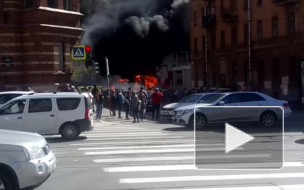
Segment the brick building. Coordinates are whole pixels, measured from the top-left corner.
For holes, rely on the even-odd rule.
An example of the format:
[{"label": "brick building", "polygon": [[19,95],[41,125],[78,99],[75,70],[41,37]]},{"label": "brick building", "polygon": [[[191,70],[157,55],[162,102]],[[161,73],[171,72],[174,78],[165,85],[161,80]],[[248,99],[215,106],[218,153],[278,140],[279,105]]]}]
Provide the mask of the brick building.
[{"label": "brick building", "polygon": [[247,86],[251,86],[260,90],[260,91],[281,99],[286,99],[290,101],[300,101],[302,96],[300,61],[304,58],[304,0],[213,0],[191,0],[191,57],[193,62],[192,71],[192,84],[196,86],[203,86],[236,87],[243,88]]},{"label": "brick building", "polygon": [[65,83],[70,82],[71,73],[70,68],[71,62],[70,57],[71,47],[80,41],[83,31],[80,26],[80,20],[82,16],[80,12],[80,5],[79,0],[0,0],[0,90],[13,90],[28,86],[32,86],[33,89],[38,91],[51,90],[55,89],[55,83]]}]

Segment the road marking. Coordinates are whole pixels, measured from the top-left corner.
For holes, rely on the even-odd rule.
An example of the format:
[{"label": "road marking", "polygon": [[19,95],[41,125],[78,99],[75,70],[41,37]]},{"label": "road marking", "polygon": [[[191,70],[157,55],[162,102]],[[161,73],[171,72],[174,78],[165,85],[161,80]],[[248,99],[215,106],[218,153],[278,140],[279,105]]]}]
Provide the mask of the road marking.
[{"label": "road marking", "polygon": [[[124,144],[122,145],[129,144],[139,144],[139,142],[137,141],[133,142],[127,141],[120,141],[116,142],[111,142],[95,143],[90,143],[74,144],[70,144],[70,146],[80,146],[97,145],[107,145]],[[159,141],[141,141],[140,144],[151,144],[160,143],[158,144],[165,143],[172,143],[181,144],[189,142],[191,143],[192,142],[193,144],[194,140],[184,140],[176,139],[178,140],[173,140],[169,141],[171,140]]]},{"label": "road marking", "polygon": [[284,167],[297,167],[304,166],[304,164],[301,162],[284,162]]},{"label": "road marking", "polygon": [[[118,135],[106,135],[108,134],[100,135],[96,135],[88,136],[86,137],[91,137],[89,138],[94,137],[131,137],[135,136],[133,137],[141,136],[139,137],[146,136],[152,136],[150,135],[157,136],[168,136],[168,134],[158,133],[155,133],[151,134],[134,134],[122,135],[124,134]],[[86,136],[87,135],[80,135],[82,136]]]},{"label": "road marking", "polygon": [[120,183],[130,183],[134,184],[141,183],[153,183],[168,182],[172,182],[203,181],[210,181],[231,180],[235,180],[256,179],[276,179],[297,178],[302,178],[304,177],[304,173],[272,173],[268,174],[251,174],[231,175],[223,175],[203,176],[189,176],[169,177],[165,177],[145,178],[128,178],[120,179]]},{"label": "road marking", "polygon": [[206,188],[196,188],[178,189],[163,189],[166,190],[303,190],[304,188],[304,184],[298,184],[294,185],[286,185],[266,186],[259,186],[243,187],[239,186],[235,187],[231,187],[217,188],[218,187],[210,188],[212,187]]},{"label": "road marking", "polygon": [[[77,150],[107,150],[112,149],[116,150],[121,149],[141,149],[158,148],[166,148],[183,147],[194,147],[194,145],[192,144],[182,144],[178,145],[165,145],[149,146],[144,145],[138,146],[126,146],[110,147],[100,147],[84,148],[80,148]],[[203,144],[205,145],[200,145],[201,147],[204,146],[220,146],[224,144],[209,144],[211,145]]]},{"label": "road marking", "polygon": [[[94,152],[86,152],[85,155],[99,155],[116,154],[130,154],[147,153],[161,153],[178,152],[194,152],[194,148],[190,148],[192,149],[165,149],[147,150],[126,150],[112,151]],[[221,151],[225,150],[225,148],[201,148],[200,151]],[[238,149],[241,150],[241,148]]]},{"label": "road marking", "polygon": [[162,134],[162,132],[138,132],[134,133],[111,133],[95,134],[84,134],[89,137],[98,136],[126,136],[141,135],[145,135],[158,134]]},{"label": "road marking", "polygon": [[[172,161],[189,160],[193,160],[194,158],[194,156],[174,156],[170,157],[146,157],[128,158],[129,157],[123,158],[117,158],[101,159],[97,159],[93,160],[93,162],[98,163],[106,163],[125,162],[133,162],[156,161]],[[258,157],[268,157],[271,155],[267,154],[256,154],[254,155],[227,155],[224,157],[230,158],[246,158],[251,157],[249,158]],[[204,156],[200,156],[197,158],[202,159],[222,159],[223,157],[215,157],[212,155],[208,155]]]},{"label": "road marking", "polygon": [[185,137],[177,136],[175,137],[169,136],[165,134],[160,134],[158,135],[148,136],[144,137],[140,136],[141,137],[130,137],[122,138],[124,137],[112,138],[114,137],[108,138],[110,137],[105,138],[101,138],[93,139],[93,138],[82,140],[85,141],[90,141],[107,140],[130,140],[128,139],[135,140],[140,140],[145,139],[143,140],[150,139],[159,139],[163,138],[170,139],[168,138],[174,139],[181,138],[181,139]]}]

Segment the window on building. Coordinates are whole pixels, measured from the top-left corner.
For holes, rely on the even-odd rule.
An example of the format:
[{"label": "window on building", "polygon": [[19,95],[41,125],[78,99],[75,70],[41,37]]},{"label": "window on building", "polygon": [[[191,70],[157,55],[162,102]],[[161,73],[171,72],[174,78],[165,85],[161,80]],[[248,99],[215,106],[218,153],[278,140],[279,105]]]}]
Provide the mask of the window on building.
[{"label": "window on building", "polygon": [[214,31],[212,34],[211,32],[211,49],[213,49],[213,51],[216,47],[216,35]]},{"label": "window on building", "polygon": [[63,8],[66,10],[72,11],[72,0],[63,0]]},{"label": "window on building", "polygon": [[248,9],[248,0],[243,0],[243,8],[246,12]]},{"label": "window on building", "polygon": [[231,0],[231,9],[232,13],[235,13],[233,14],[237,13],[237,0]]},{"label": "window on building", "polygon": [[237,43],[237,36],[238,36],[237,32],[237,28],[235,27],[231,29],[231,43],[232,45],[236,45]]},{"label": "window on building", "polygon": [[248,35],[249,37],[248,32],[248,24],[245,24],[244,27],[243,32],[244,32],[243,36],[244,34],[244,43],[247,44],[248,42]]},{"label": "window on building", "polygon": [[238,63],[236,62],[234,62],[232,67],[232,71],[233,85],[236,86],[237,86],[238,78]]},{"label": "window on building", "polygon": [[245,61],[244,62],[244,80],[245,84],[248,84],[249,80],[249,68],[248,70],[249,66],[248,68],[249,63],[248,65],[248,60],[247,60]]},{"label": "window on building", "polygon": [[202,37],[202,51],[205,52],[206,48],[205,49],[206,45],[206,41],[205,36],[204,34]]},{"label": "window on building", "polygon": [[59,69],[63,70],[64,69],[64,65],[65,59],[64,60],[65,54],[64,44],[63,42],[59,42],[58,44],[59,48],[58,46],[59,50]]},{"label": "window on building", "polygon": [[272,0],[272,3],[277,4],[278,4],[278,1],[280,0]]},{"label": "window on building", "polygon": [[198,51],[198,47],[197,38],[194,38],[193,42],[194,44],[194,53],[197,53]]},{"label": "window on building", "polygon": [[273,37],[277,37],[278,35],[278,17],[273,17],[272,20],[272,35]]},{"label": "window on building", "polygon": [[193,13],[193,25],[196,26],[197,26],[197,12],[195,10]]},{"label": "window on building", "polygon": [[181,70],[177,71],[176,72],[177,76],[177,80],[176,81],[177,85],[182,85],[183,83],[183,74]]},{"label": "window on building", "polygon": [[258,40],[264,39],[263,38],[263,25],[262,21],[257,21],[257,36]]},{"label": "window on building", "polygon": [[289,23],[287,23],[288,29],[288,34],[292,34],[295,33],[296,28],[295,24],[296,26],[295,19],[295,13],[293,12],[288,14],[288,18],[287,22]]},{"label": "window on building", "polygon": [[47,0],[47,6],[53,8],[58,8],[58,0]]},{"label": "window on building", "polygon": [[265,71],[264,66],[265,65],[263,60],[259,60],[258,63],[258,81],[260,85],[264,85],[264,69]]},{"label": "window on building", "polygon": [[34,0],[26,0],[22,1],[24,2],[24,8],[30,8],[34,7]]},{"label": "window on building", "polygon": [[221,31],[221,47],[224,48],[225,46],[225,31]]},{"label": "window on building", "polygon": [[263,0],[257,0],[257,6],[260,7],[262,6],[263,2]]},{"label": "window on building", "polygon": [[278,59],[274,59],[273,61],[272,68],[272,73],[273,71],[272,76],[272,82],[278,84],[281,82],[280,79],[280,68],[279,61]]}]

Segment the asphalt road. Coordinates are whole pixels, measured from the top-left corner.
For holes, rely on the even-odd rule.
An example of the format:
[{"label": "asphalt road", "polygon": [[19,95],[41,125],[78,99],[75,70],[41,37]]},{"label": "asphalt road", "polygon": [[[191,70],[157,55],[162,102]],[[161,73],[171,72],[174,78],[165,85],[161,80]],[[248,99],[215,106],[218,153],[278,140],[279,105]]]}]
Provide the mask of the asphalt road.
[{"label": "asphalt road", "polygon": [[[63,140],[58,136],[47,137],[47,140],[58,159],[57,170],[46,182],[37,189],[42,190],[64,190],[68,189],[81,190],[150,189],[191,189],[214,190],[304,190],[304,136],[302,132],[304,127],[304,114],[295,114],[285,121],[285,154],[284,169],[278,170],[196,170],[194,166],[194,132],[182,126],[177,126],[164,121],[158,123],[149,121],[133,124],[132,121],[118,120],[105,113],[104,123],[96,123],[94,131],[82,134],[77,140],[68,142]],[[214,151],[223,146],[222,143],[206,145],[205,155],[211,157]],[[206,138],[222,134],[221,130],[206,130]],[[257,151],[256,155],[264,153]]]}]

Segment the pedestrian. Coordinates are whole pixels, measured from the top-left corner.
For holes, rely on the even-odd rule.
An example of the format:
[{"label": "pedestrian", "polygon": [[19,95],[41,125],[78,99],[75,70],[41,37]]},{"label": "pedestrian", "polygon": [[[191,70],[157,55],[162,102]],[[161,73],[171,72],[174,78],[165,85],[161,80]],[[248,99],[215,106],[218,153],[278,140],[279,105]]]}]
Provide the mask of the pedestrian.
[{"label": "pedestrian", "polygon": [[[98,91],[97,86],[95,83],[94,86],[92,90],[92,94],[95,96],[97,92]],[[93,110],[94,114],[96,111],[95,107],[97,106],[96,103],[96,97],[94,97],[93,100]]]},{"label": "pedestrian", "polygon": [[118,119],[122,119],[121,114],[122,109],[124,104],[124,97],[122,93],[122,90],[119,90],[117,94],[117,102],[118,106],[117,104],[118,108]]},{"label": "pedestrian", "polygon": [[96,89],[96,93],[95,97],[96,101],[96,119],[97,121],[101,121],[102,110],[103,108],[104,96],[102,95],[102,91],[100,89]]},{"label": "pedestrian", "polygon": [[179,98],[179,92],[177,89],[172,96],[171,99],[171,103],[173,103],[178,102]]},{"label": "pedestrian", "polygon": [[161,101],[164,95],[160,92],[159,93],[159,89],[157,87],[154,92],[151,96],[152,102],[152,120],[154,120],[155,118],[155,113],[156,115],[156,120],[158,121],[159,119],[159,113],[160,109]]},{"label": "pedestrian", "polygon": [[85,87],[85,92],[89,95],[91,106],[93,103],[94,95],[93,95],[91,91],[92,91],[92,88],[90,87]]},{"label": "pedestrian", "polygon": [[125,96],[125,103],[124,101],[126,116],[126,120],[130,120],[129,116],[130,108],[130,104],[132,92],[132,89],[130,88],[128,88],[128,91]]},{"label": "pedestrian", "polygon": [[131,107],[134,117],[134,119],[133,123],[136,123],[136,120],[138,124],[139,122],[139,115],[138,115],[140,103],[138,97],[134,91],[133,90],[131,97],[130,107]]},{"label": "pedestrian", "polygon": [[116,97],[115,92],[112,88],[110,98],[110,106],[111,104],[110,109],[110,115],[115,116],[116,116]]},{"label": "pedestrian", "polygon": [[147,100],[147,96],[144,91],[139,91],[139,93],[138,97],[141,103],[140,106],[139,116],[141,120],[142,122],[145,116],[147,103],[148,103]]}]

